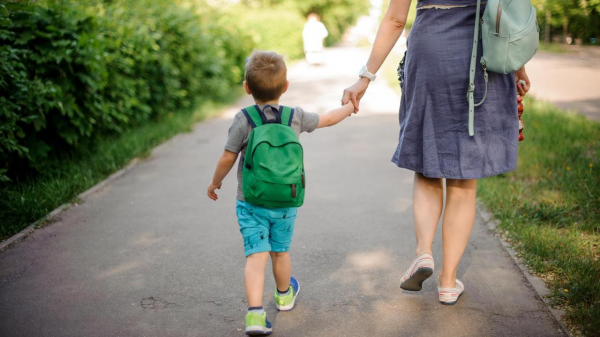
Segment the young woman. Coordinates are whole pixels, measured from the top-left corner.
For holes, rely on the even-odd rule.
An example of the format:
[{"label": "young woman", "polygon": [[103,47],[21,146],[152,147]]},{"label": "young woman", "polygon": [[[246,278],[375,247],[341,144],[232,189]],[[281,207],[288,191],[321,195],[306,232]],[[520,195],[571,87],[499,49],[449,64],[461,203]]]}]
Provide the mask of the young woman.
[{"label": "young woman", "polygon": [[[489,72],[489,79],[487,97],[483,104],[475,109],[475,135],[468,136],[468,106],[467,95],[470,62],[472,51],[477,0],[418,0],[417,15],[409,36],[402,80],[403,86],[399,115],[400,125],[399,143],[392,160],[397,166],[414,171],[413,206],[417,244],[415,260],[401,279],[402,289],[417,291],[421,289],[422,282],[432,275],[434,268],[432,246],[436,228],[444,207],[443,182],[446,178],[446,198],[444,215],[442,221],[443,258],[442,269],[439,275],[439,300],[444,304],[454,304],[464,290],[464,286],[456,277],[457,268],[467,244],[473,226],[476,209],[476,179],[512,171],[516,168],[518,134],[517,91],[522,97],[529,90],[530,84],[524,67],[513,74],[506,75]],[[411,0],[392,0],[381,23],[368,61],[359,74],[360,80],[343,92],[342,104],[352,101],[356,110],[369,84],[403,31]],[[477,68],[475,86],[475,102],[479,102],[484,95],[484,78],[482,68]],[[482,57],[480,46],[477,61]],[[515,84],[522,79],[526,85]],[[486,7],[482,4],[481,15]]]}]

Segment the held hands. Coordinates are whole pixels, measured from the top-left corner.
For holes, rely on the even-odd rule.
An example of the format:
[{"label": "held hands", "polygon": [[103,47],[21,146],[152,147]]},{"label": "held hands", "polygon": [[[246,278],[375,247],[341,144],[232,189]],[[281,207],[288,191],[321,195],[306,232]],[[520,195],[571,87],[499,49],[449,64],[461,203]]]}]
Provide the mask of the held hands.
[{"label": "held hands", "polygon": [[216,185],[212,183],[208,186],[207,194],[209,198],[215,201],[218,200],[218,196],[215,192],[216,189],[220,189],[222,185],[222,183],[220,183],[217,185]]},{"label": "held hands", "polygon": [[344,90],[342,99],[341,101],[342,105],[346,105],[349,101],[353,103],[355,113],[359,112],[359,104],[362,97],[363,97],[370,82],[369,79],[362,77],[353,85],[349,87]]},{"label": "held hands", "polygon": [[[515,72],[515,77],[517,84],[517,89],[519,96],[524,97],[530,89],[531,86],[530,81],[527,74],[524,65],[522,68],[516,71]],[[522,79],[525,83],[525,85],[518,83]]]}]

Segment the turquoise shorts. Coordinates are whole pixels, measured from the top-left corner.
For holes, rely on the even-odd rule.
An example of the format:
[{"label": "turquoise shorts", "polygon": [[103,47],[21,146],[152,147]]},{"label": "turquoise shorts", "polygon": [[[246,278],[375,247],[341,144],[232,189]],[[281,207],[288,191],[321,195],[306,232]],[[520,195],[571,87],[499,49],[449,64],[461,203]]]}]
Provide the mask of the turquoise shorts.
[{"label": "turquoise shorts", "polygon": [[245,256],[261,252],[285,252],[289,251],[294,231],[294,226],[298,207],[271,209],[265,208],[253,205],[244,201],[237,200],[236,209],[240,231],[244,240]]}]

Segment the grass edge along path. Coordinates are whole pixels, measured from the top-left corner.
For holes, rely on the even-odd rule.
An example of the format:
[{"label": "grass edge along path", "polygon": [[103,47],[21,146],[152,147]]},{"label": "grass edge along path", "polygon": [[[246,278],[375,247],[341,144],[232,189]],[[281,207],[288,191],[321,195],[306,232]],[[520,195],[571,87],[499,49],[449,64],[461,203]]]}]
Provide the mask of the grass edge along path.
[{"label": "grass edge along path", "polygon": [[227,105],[233,102],[239,96],[237,92],[226,102],[220,103],[208,102],[191,111],[182,111],[170,114],[162,120],[153,121],[136,128],[127,130],[117,136],[106,137],[97,142],[93,149],[83,151],[77,155],[61,159],[46,172],[23,181],[14,181],[0,189],[0,241],[5,240],[28,226],[41,220],[36,227],[44,224],[43,220],[48,213],[65,203],[73,202],[79,194],[90,188],[130,163],[134,158],[147,156],[153,148],[168,140],[179,133],[191,131],[194,124],[220,111]]},{"label": "grass edge along path", "polygon": [[560,110],[551,104],[528,98],[525,103],[524,121],[526,141],[520,143],[517,171],[480,180],[478,188],[478,197],[501,223],[496,230],[511,244],[534,274],[543,279],[551,292],[550,299],[554,306],[563,308],[566,313],[566,324],[573,334],[600,335],[600,159],[600,123],[588,120],[580,114]]}]

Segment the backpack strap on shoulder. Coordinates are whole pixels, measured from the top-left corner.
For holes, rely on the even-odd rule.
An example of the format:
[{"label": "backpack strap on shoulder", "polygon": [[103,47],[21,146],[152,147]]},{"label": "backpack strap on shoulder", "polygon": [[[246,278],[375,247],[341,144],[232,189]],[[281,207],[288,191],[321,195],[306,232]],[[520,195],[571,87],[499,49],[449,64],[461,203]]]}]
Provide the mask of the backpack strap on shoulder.
[{"label": "backpack strap on shoulder", "polygon": [[266,118],[264,114],[257,105],[253,105],[242,109],[242,111],[248,120],[248,121],[252,128],[255,128],[262,125],[267,124]]},{"label": "backpack strap on shoulder", "polygon": [[282,125],[286,125],[291,127],[292,122],[294,113],[294,109],[286,106],[281,105],[279,111],[281,122]]},{"label": "backpack strap on shoulder", "polygon": [[488,76],[486,62],[483,56],[480,60],[484,74],[485,88],[484,96],[479,103],[474,103],[475,79],[475,63],[478,50],[477,44],[479,37],[479,27],[483,22],[480,18],[480,12],[481,0],[477,0],[476,17],[474,31],[473,47],[470,64],[469,83],[467,94],[468,105],[469,109],[468,122],[468,126],[469,136],[474,136],[474,119],[475,107],[480,106],[485,100],[487,96],[488,86]]}]

